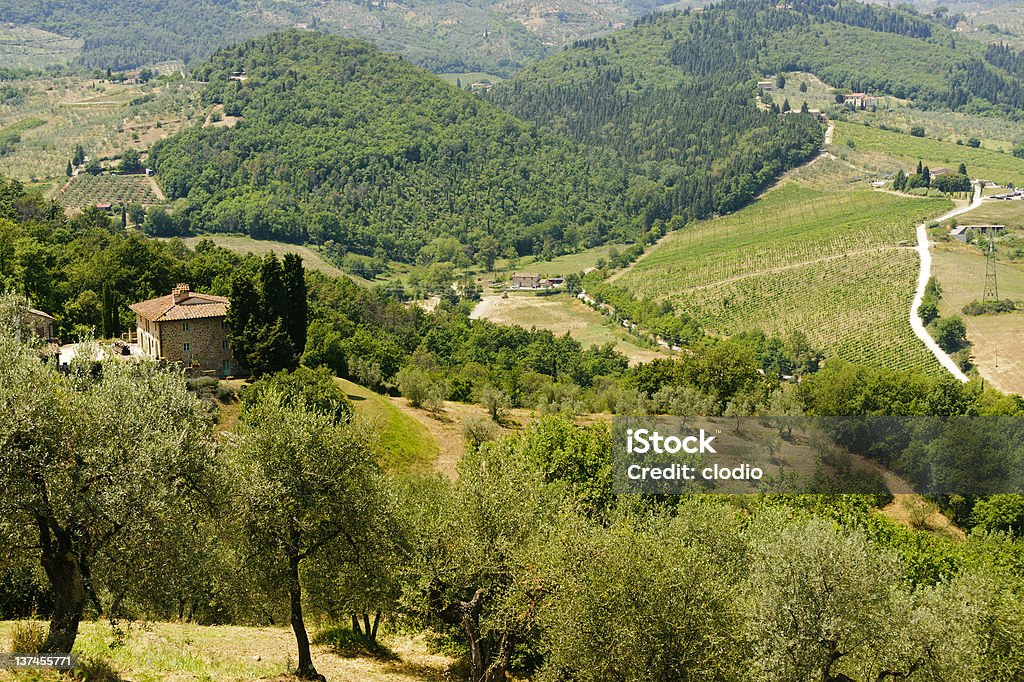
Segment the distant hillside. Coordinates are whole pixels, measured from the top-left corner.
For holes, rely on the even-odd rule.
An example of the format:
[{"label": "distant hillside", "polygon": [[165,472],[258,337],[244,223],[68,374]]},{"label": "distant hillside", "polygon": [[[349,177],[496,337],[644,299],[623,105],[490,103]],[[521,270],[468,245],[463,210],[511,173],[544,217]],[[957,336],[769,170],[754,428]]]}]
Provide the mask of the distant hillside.
[{"label": "distant hillside", "polygon": [[838,88],[888,94],[913,99],[918,106],[982,111],[996,109],[1016,117],[1024,110],[1024,91],[1020,78],[1024,59],[1012,51],[991,49],[950,29],[956,18],[924,15],[902,5],[896,9],[848,1],[806,0],[779,3],[774,0],[725,0],[704,11],[655,14],[639,20],[634,28],[603,38],[583,41],[527,69],[494,91],[494,100],[523,118],[554,122],[577,139],[634,137],[637,148],[651,147],[664,129],[677,129],[670,117],[658,118],[663,125],[637,125],[640,120],[649,119],[665,100],[678,99],[685,108],[715,106],[727,117],[737,105],[711,74],[725,70],[746,80],[746,91],[734,96],[750,98],[755,77],[786,71],[810,71]]},{"label": "distant hillside", "polygon": [[366,39],[383,49],[398,52],[434,72],[485,72],[504,75],[570,41],[608,31],[657,8],[662,0],[338,0],[277,0],[268,4],[257,0],[129,0],[6,0],[0,4],[0,22],[42,29],[70,38],[85,39],[76,61],[84,66],[120,70],[177,58],[192,64],[210,56],[215,50],[251,37],[286,28],[301,27]]},{"label": "distant hillside", "polygon": [[[754,109],[750,90],[725,71],[712,85],[703,106],[679,98],[660,101],[659,107],[677,108],[672,129],[663,130],[664,147],[652,150],[588,140],[584,145],[548,131],[550,127],[525,124],[478,97],[459,90],[394,55],[386,55],[359,41],[295,31],[269,36],[221,52],[194,72],[209,83],[204,98],[243,120],[234,127],[198,126],[159,143],[150,159],[169,198],[188,198],[187,225],[199,230],[249,233],[252,237],[336,244],[347,251],[411,261],[435,236],[455,236],[470,254],[491,235],[504,253],[557,255],[613,240],[633,240],[674,216],[703,217],[740,206],[780,172],[812,155],[821,137],[820,125],[809,116],[781,117]],[[235,71],[245,71],[245,80],[228,80]]]}]

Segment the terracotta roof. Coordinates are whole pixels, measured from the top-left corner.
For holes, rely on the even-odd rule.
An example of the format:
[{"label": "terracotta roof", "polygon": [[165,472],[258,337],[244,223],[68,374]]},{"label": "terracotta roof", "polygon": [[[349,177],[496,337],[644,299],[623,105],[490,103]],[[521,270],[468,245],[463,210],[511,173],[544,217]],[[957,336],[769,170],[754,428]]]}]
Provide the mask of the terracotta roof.
[{"label": "terracotta roof", "polygon": [[196,319],[227,316],[229,298],[191,292],[189,297],[175,304],[173,294],[133,304],[130,309],[144,318],[155,322]]},{"label": "terracotta roof", "polygon": [[28,308],[27,311],[30,314],[35,316],[44,318],[53,321],[57,321],[54,317],[40,310],[32,308]]}]

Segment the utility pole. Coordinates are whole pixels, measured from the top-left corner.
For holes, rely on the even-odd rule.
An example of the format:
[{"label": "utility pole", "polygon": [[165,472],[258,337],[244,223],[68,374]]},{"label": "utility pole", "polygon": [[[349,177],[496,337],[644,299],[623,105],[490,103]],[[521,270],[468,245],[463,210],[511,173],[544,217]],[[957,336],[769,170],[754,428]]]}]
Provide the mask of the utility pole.
[{"label": "utility pole", "polygon": [[996,266],[995,239],[997,228],[989,226],[985,229],[984,233],[987,239],[986,252],[986,273],[983,297],[983,301],[999,301]]}]

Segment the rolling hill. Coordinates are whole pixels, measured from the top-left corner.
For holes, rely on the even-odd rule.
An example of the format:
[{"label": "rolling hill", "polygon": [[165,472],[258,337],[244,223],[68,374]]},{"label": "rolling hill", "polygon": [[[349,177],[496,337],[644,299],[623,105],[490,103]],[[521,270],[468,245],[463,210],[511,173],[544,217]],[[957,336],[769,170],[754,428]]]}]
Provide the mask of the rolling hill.
[{"label": "rolling hill", "polygon": [[[241,121],[233,127],[195,126],[154,146],[150,160],[169,199],[188,199],[187,222],[196,230],[248,233],[251,237],[339,244],[344,250],[411,262],[433,238],[454,236],[470,255],[492,236],[501,252],[557,255],[613,240],[632,241],[677,212],[699,217],[740,205],[780,172],[812,155],[821,137],[820,125],[810,116],[780,117],[756,110],[742,84],[725,87],[735,106],[723,117],[715,101],[693,108],[677,94],[658,100],[659,113],[680,107],[672,116],[679,129],[664,131],[665,153],[655,158],[635,147],[577,141],[525,122],[393,55],[385,54],[362,42],[292,30],[224,50],[194,72],[208,84],[203,98]],[[715,83],[734,83],[732,73],[715,70]]]}]

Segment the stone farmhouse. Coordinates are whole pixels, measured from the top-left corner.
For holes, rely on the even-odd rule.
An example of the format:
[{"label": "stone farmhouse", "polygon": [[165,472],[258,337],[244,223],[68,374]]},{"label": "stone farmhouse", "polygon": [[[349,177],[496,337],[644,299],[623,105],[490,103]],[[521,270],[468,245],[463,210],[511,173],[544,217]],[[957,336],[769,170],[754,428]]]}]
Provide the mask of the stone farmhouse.
[{"label": "stone farmhouse", "polygon": [[541,287],[541,276],[536,273],[514,273],[511,279],[511,287],[514,289],[533,289]]},{"label": "stone farmhouse", "polygon": [[190,291],[189,284],[177,284],[169,295],[133,304],[129,307],[136,315],[138,344],[144,355],[156,359],[226,376],[232,374],[235,366],[227,338],[228,329],[226,319],[229,303],[227,298]]},{"label": "stone farmhouse", "polygon": [[45,341],[49,341],[55,338],[54,327],[56,321],[54,317],[40,310],[32,308],[28,308],[23,315],[23,322],[32,328],[36,335]]}]

